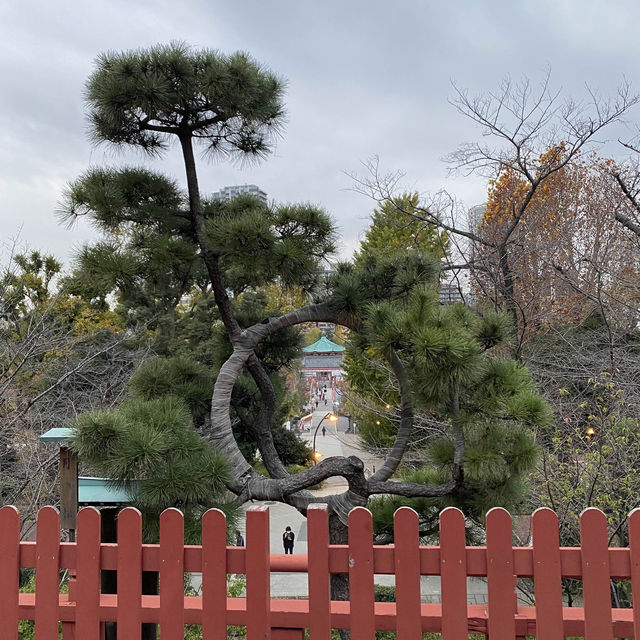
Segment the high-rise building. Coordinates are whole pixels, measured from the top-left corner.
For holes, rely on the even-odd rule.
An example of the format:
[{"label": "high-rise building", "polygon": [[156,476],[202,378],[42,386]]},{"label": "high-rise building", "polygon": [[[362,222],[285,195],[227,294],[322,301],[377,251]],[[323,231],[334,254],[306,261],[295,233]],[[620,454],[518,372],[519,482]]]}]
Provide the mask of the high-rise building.
[{"label": "high-rise building", "polygon": [[484,215],[487,211],[487,205],[485,202],[484,204],[476,205],[470,208],[468,212],[468,218],[469,230],[473,232],[477,232],[483,220]]},{"label": "high-rise building", "polygon": [[[463,268],[453,272],[443,272],[444,278],[440,285],[439,298],[440,304],[452,304],[458,302],[474,303],[474,291],[470,281],[470,273],[468,269]],[[476,249],[475,244],[467,239],[463,239],[459,245],[453,242],[452,253],[448,258],[454,263],[466,264],[473,261]],[[466,220],[460,221],[466,223],[466,230],[476,235],[481,235],[483,218],[487,210],[487,203],[472,206],[468,211]]]},{"label": "high-rise building", "polygon": [[451,282],[447,283],[441,283],[439,293],[439,303],[443,305],[453,304],[459,302],[464,302],[465,300],[463,294],[462,285],[458,282]]},{"label": "high-rise building", "polygon": [[254,196],[266,204],[267,202],[267,193],[260,189],[258,186],[246,184],[244,185],[227,186],[212,194],[213,198],[228,200],[232,199],[241,194],[246,194]]}]

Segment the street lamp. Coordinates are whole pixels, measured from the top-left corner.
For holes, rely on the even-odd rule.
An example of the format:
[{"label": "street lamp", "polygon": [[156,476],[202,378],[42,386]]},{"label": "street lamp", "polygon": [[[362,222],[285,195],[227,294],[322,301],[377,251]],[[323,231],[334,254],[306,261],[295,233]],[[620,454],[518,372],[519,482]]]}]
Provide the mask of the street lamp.
[{"label": "street lamp", "polygon": [[333,412],[328,412],[320,421],[317,426],[314,433],[313,442],[313,456],[314,466],[322,458],[322,454],[316,449],[316,439],[318,431],[325,419],[329,418],[329,421],[334,423],[338,420],[338,416],[332,413]]}]

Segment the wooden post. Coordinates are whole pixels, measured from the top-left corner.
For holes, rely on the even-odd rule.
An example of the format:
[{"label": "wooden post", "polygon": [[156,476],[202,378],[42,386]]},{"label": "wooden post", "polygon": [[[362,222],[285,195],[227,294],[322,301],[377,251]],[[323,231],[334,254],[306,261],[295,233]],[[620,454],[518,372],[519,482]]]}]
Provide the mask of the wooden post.
[{"label": "wooden post", "polygon": [[[307,513],[307,525],[308,539],[307,556],[309,607],[309,632],[310,640],[330,640],[331,634],[331,605],[329,559],[329,518],[327,504],[310,504]],[[277,639],[277,634],[272,637]]]},{"label": "wooden post", "polygon": [[79,513],[78,541],[76,545],[76,592],[75,596],[76,608],[75,622],[76,626],[75,632],[78,640],[101,640],[100,600],[100,514],[97,508],[91,507],[86,507]]},{"label": "wooden post", "polygon": [[[117,563],[117,590],[118,596],[117,629],[121,637],[130,640],[141,640],[141,615],[142,587],[142,521],[141,514],[137,509],[129,507],[120,512],[117,519],[118,554]],[[153,627],[155,633],[155,625],[148,625]],[[120,605],[126,602],[126,606]]]},{"label": "wooden post", "polygon": [[251,506],[247,511],[246,530],[246,606],[249,613],[246,626],[247,640],[271,640],[270,573],[269,508],[265,505]]},{"label": "wooden post", "polygon": [[373,526],[371,513],[363,507],[355,507],[348,515],[349,572],[350,604],[349,626],[352,640],[368,640],[375,638],[374,577]]},{"label": "wooden post", "polygon": [[[76,529],[78,506],[78,461],[77,454],[67,447],[61,445],[60,450],[59,472],[60,480],[60,529],[68,531],[68,538],[70,542],[76,542]],[[75,622],[62,622],[62,632],[64,640],[75,640]],[[69,600],[74,601],[76,597],[76,578],[75,571],[69,571]]]},{"label": "wooden post", "polygon": [[183,515],[177,508],[167,508],[160,517],[160,635],[163,640],[182,640],[184,636],[184,524]]},{"label": "wooden post", "polygon": [[[640,509],[635,508],[629,515],[628,521],[629,547],[630,545],[631,580],[632,594],[636,594],[640,593]],[[634,620],[634,637],[640,638],[640,597],[633,598]]]},{"label": "wooden post", "polygon": [[610,640],[614,637],[612,621],[610,587],[610,578],[607,521],[603,512],[594,508],[586,508],[580,516],[580,528],[585,630],[585,640]]},{"label": "wooden post", "polygon": [[60,526],[59,513],[54,507],[43,507],[38,514],[36,540],[36,586],[35,609],[35,639],[42,640],[57,637],[58,633],[59,581]]},{"label": "wooden post", "polygon": [[536,623],[536,633],[539,637],[551,640],[562,640],[565,636],[563,627],[562,594],[561,582],[562,578],[561,555],[559,543],[559,527],[557,514],[546,508],[540,508],[535,511],[532,518],[532,527],[534,570],[535,603],[538,612]]},{"label": "wooden post", "polygon": [[[100,541],[106,543],[118,543],[117,528],[118,507],[100,508]],[[100,570],[100,593],[105,594],[117,594],[117,571],[113,570]],[[116,621],[102,622],[102,640],[117,640],[117,630]]]},{"label": "wooden post", "polygon": [[202,520],[202,640],[227,640],[226,610],[227,604],[227,557],[226,518],[224,513],[217,509],[210,509],[204,515]]},{"label": "wooden post", "polygon": [[512,524],[510,515],[504,508],[494,507],[486,514],[486,546],[488,609],[489,616],[488,623],[489,637],[493,640],[511,640],[516,636],[514,602],[514,573],[512,539]]},{"label": "wooden post", "polygon": [[458,508],[448,507],[440,513],[440,563],[442,615],[442,637],[454,640],[464,640],[468,639],[467,596],[467,566],[465,542],[465,519],[463,514]]},{"label": "wooden post", "polygon": [[60,450],[60,463],[59,467],[60,479],[60,525],[62,529],[69,531],[69,541],[75,541],[75,535],[78,506],[78,461],[77,454],[67,447],[61,445]]},{"label": "wooden post", "polygon": [[0,617],[3,627],[3,637],[7,640],[18,640],[19,600],[18,594],[20,579],[20,516],[18,510],[11,506],[0,507]]},{"label": "wooden post", "polygon": [[397,612],[396,617],[396,626],[397,640],[410,640],[421,637],[421,607],[419,519],[417,513],[409,507],[402,507],[395,512],[394,519],[394,540],[399,541],[394,546],[394,559]]}]

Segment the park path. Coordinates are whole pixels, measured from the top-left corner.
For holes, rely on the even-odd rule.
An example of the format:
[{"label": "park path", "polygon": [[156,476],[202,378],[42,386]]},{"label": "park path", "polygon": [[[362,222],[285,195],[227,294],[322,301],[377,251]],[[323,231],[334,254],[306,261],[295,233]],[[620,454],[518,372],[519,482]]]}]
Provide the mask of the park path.
[{"label": "park path", "polygon": [[[269,506],[270,522],[270,551],[274,554],[283,554],[282,535],[286,526],[290,526],[295,534],[294,554],[307,554],[307,532],[306,519],[294,508],[284,503],[267,501],[255,501],[243,504],[244,511],[254,505],[264,504]],[[347,418],[341,417],[335,424],[326,419],[326,435],[322,436],[321,426],[316,437],[316,447],[323,457],[356,455],[364,461],[366,475],[372,474],[383,460],[360,449],[358,435],[346,433],[348,422]],[[307,575],[295,573],[271,573],[271,596],[276,597],[308,597]],[[421,595],[424,602],[440,602],[440,578],[436,576],[422,576],[421,581]],[[467,599],[470,604],[486,604],[487,599],[486,581],[476,578],[469,578]],[[344,492],[348,485],[343,478],[337,477],[326,480],[321,488],[313,491],[316,495],[321,496]],[[313,415],[311,428],[300,435],[312,446],[314,433],[321,420],[330,412],[331,406],[325,408],[324,403]],[[375,584],[394,586],[394,577],[386,575],[375,575]],[[192,584],[197,590],[201,583],[201,574],[192,574]],[[246,540],[245,517],[241,516],[238,526]]]},{"label": "park path", "polygon": [[[384,462],[379,458],[361,449],[357,435],[346,433],[348,422],[347,417],[342,417],[334,424],[327,419],[323,423],[326,427],[326,436],[322,435],[321,426],[316,437],[316,449],[321,452],[323,457],[356,455],[364,461],[366,476],[372,473]],[[294,553],[307,554],[307,533],[306,520],[294,507],[278,502],[252,502],[244,505],[245,509],[256,504],[265,504],[269,506],[270,518],[270,545],[271,553],[283,553],[282,536],[286,526],[290,526],[296,535]],[[271,594],[275,597],[308,597],[307,574],[281,573],[271,575]],[[433,576],[422,576],[421,581],[422,600],[426,602],[440,602],[440,578]],[[472,604],[486,604],[486,584],[483,580],[470,578],[468,582],[468,601]],[[327,479],[321,488],[312,492],[320,496],[343,492],[347,487],[346,481],[341,477]],[[326,406],[320,406],[313,414],[312,427],[300,435],[312,446],[314,433],[321,420],[330,412],[331,405]],[[375,582],[381,585],[394,586],[394,576],[376,575]],[[241,529],[244,536],[244,518],[242,518]]]},{"label": "park path", "polygon": [[[326,429],[326,434],[322,436],[322,425],[317,431],[315,442],[316,448],[322,455],[322,459],[335,456],[345,456],[356,455],[362,459],[365,464],[366,473],[370,474],[377,465],[381,464],[381,460],[360,449],[358,445],[358,436],[345,433],[348,427],[348,419],[342,415],[336,423],[330,422],[328,418],[320,422],[331,413],[332,403],[328,402],[326,406],[321,400],[319,408],[314,410],[309,430],[301,432],[301,437],[312,447],[316,428],[322,424]],[[269,506],[270,518],[270,547],[272,553],[283,553],[282,536],[286,526],[290,526],[296,535],[294,553],[307,554],[307,535],[306,518],[291,506],[277,502],[252,502],[244,505],[245,509],[256,504],[265,504]],[[307,574],[283,573],[271,575],[271,594],[276,597],[306,597],[308,593]],[[341,476],[327,479],[321,488],[311,492],[319,496],[341,493],[347,489],[347,482]],[[393,576],[380,576],[375,582],[381,584],[394,585]]]}]

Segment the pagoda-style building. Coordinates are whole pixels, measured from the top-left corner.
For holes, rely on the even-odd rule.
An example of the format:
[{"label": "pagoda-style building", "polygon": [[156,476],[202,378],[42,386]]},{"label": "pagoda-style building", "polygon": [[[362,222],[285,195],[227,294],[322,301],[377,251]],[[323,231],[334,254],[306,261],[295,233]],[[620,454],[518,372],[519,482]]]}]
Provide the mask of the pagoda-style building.
[{"label": "pagoda-style building", "polygon": [[342,364],[345,348],[335,343],[323,336],[319,340],[303,349],[303,356],[302,371],[305,378],[315,378],[318,384],[327,384],[327,386],[333,387],[335,382],[341,380],[344,375]]}]

